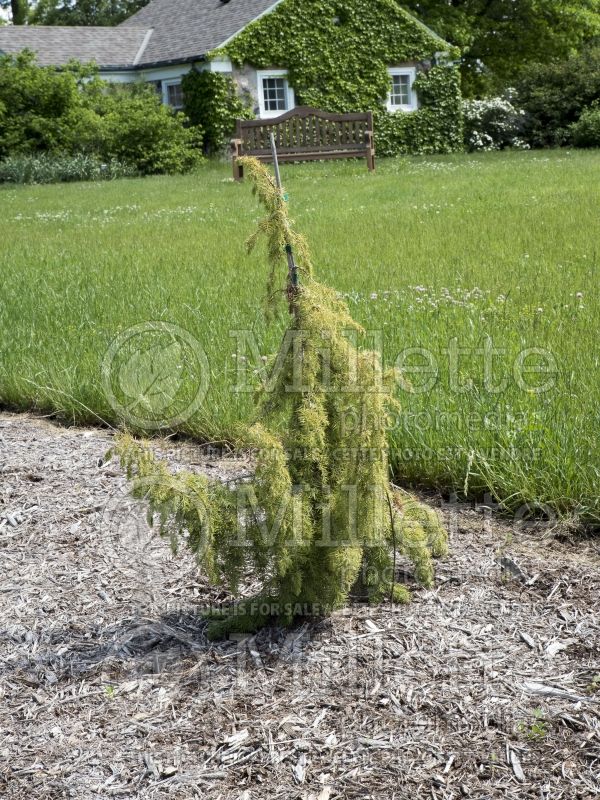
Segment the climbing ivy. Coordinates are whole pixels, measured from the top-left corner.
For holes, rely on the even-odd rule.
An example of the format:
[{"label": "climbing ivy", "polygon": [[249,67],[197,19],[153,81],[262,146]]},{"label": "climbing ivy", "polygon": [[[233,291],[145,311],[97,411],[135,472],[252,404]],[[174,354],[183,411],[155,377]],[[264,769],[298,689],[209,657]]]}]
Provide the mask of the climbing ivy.
[{"label": "climbing ivy", "polygon": [[183,77],[182,82],[185,112],[191,123],[202,127],[204,134],[204,149],[209,154],[217,153],[225,147],[233,131],[236,118],[250,118],[254,115],[238,96],[233,79],[230,75],[217,72],[192,70]]},{"label": "climbing ivy", "polygon": [[[294,89],[297,103],[340,113],[369,110],[374,111],[378,154],[450,152],[461,148],[463,142],[460,82],[458,70],[450,66],[430,66],[435,52],[448,51],[449,46],[392,0],[284,0],[273,11],[248,26],[225,47],[212,55],[227,56],[236,65],[250,64],[259,69],[287,68],[289,82]],[[388,67],[408,62],[421,66],[415,85],[420,104],[419,110],[411,113],[387,113],[386,100],[389,89]]]},{"label": "climbing ivy", "polygon": [[460,78],[458,71],[447,67],[435,66],[428,71],[419,73],[415,82],[415,86],[421,105],[417,111],[410,113],[397,113],[391,114],[379,109],[374,116],[375,137],[377,145],[377,151],[380,156],[394,155],[399,153],[420,154],[447,153],[463,149],[463,121],[461,101]]}]

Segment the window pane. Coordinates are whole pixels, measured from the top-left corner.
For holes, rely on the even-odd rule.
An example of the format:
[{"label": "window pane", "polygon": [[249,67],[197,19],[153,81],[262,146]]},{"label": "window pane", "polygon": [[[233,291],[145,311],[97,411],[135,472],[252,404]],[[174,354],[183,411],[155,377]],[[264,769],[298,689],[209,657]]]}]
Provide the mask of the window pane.
[{"label": "window pane", "polygon": [[287,81],[283,78],[262,78],[263,90],[264,107],[266,111],[283,111],[287,110]]},{"label": "window pane", "polygon": [[183,108],[183,96],[181,83],[176,84],[169,84],[167,87],[167,93],[168,103],[171,107],[176,108]]},{"label": "window pane", "polygon": [[410,79],[410,75],[392,75],[391,104],[393,106],[411,105]]}]

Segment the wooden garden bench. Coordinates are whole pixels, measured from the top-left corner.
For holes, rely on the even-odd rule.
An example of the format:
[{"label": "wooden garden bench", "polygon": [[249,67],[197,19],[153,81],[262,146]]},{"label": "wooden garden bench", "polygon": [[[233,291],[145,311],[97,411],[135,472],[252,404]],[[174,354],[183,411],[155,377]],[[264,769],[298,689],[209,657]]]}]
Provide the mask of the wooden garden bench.
[{"label": "wooden garden bench", "polygon": [[269,133],[274,132],[279,161],[311,161],[315,160],[364,157],[371,172],[375,169],[375,156],[372,112],[340,114],[329,113],[309,107],[298,107],[278,117],[259,120],[237,120],[236,137],[232,142],[233,175],[236,180],[243,180],[243,167],[237,162],[240,156],[253,156],[262,161],[272,161]]}]

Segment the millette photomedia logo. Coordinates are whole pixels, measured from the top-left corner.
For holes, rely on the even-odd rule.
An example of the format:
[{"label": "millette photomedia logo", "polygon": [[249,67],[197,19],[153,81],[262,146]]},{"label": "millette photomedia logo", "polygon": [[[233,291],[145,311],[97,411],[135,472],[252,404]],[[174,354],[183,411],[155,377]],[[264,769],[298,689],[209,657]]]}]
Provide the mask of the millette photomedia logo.
[{"label": "millette photomedia logo", "polygon": [[187,331],[174,324],[158,321],[139,323],[121,332],[114,338],[104,356],[102,364],[102,384],[107,399],[120,420],[135,428],[150,430],[177,427],[192,417],[200,406],[209,388],[210,372],[206,354],[197,339]]}]

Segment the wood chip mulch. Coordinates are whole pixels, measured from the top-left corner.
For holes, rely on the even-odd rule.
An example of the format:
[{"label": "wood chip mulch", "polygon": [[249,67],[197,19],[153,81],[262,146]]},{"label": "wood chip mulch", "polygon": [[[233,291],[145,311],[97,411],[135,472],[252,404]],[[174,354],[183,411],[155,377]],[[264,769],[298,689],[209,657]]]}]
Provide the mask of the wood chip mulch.
[{"label": "wood chip mulch", "polygon": [[[104,458],[112,440],[109,431],[62,428],[30,415],[0,415],[0,797],[27,800],[119,798],[207,798],[211,800],[288,800],[512,798],[516,800],[570,800],[600,797],[600,539],[569,536],[557,528],[517,526],[470,507],[441,505],[451,530],[451,555],[438,564],[437,584],[432,591],[416,590],[411,606],[370,608],[358,604],[325,620],[221,643],[208,643],[199,609],[228,598],[222,590],[210,588],[185,551],[177,557],[148,529],[143,506],[129,498],[119,464]],[[252,467],[244,460],[165,443],[171,462],[189,465],[225,480],[243,477]]]}]

